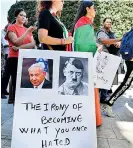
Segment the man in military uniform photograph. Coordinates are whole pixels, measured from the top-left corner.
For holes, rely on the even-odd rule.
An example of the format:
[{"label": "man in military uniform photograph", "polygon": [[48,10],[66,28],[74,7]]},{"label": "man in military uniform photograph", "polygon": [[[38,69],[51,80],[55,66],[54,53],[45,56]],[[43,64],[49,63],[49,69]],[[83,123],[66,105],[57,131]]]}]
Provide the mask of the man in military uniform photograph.
[{"label": "man in military uniform photograph", "polygon": [[63,69],[63,74],[65,78],[65,82],[60,86],[58,90],[58,94],[65,95],[83,95],[87,96],[88,94],[88,85],[87,83],[82,81],[84,68],[83,64],[79,59],[75,58],[71,58],[65,62],[65,65]]}]

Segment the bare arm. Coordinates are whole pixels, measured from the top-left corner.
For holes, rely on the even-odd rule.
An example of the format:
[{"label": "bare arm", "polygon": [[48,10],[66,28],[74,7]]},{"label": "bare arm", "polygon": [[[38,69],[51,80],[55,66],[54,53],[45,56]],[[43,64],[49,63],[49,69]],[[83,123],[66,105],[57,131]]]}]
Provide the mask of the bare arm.
[{"label": "bare arm", "polygon": [[35,47],[35,42],[33,36],[31,38],[31,43],[20,45],[22,46],[15,47],[17,46],[12,46],[12,48],[16,51],[20,49],[31,49]]},{"label": "bare arm", "polygon": [[[42,43],[50,45],[61,45],[61,39],[55,38],[48,36],[48,30],[44,29],[39,29],[38,32],[38,38],[41,44]],[[73,42],[73,37],[69,37],[65,39],[64,38],[64,43],[62,44],[69,44]]]},{"label": "bare arm", "polygon": [[16,46],[18,46],[22,45],[24,40],[28,34],[33,32],[36,28],[35,26],[30,26],[22,36],[18,38],[16,34],[14,32],[10,32],[9,30],[8,35],[8,37],[11,42]]},{"label": "bare arm", "polygon": [[17,38],[16,34],[13,32],[8,32],[8,37],[11,42],[16,46],[18,46],[22,45],[24,40],[28,34],[27,30],[21,37]]},{"label": "bare arm", "polygon": [[109,45],[114,44],[120,41],[122,39],[103,39],[101,38],[99,39],[101,43],[107,45],[105,44]]},{"label": "bare arm", "polygon": [[35,42],[33,36],[31,38],[31,43],[21,45],[20,47],[19,45],[19,49],[30,49],[35,47]]}]

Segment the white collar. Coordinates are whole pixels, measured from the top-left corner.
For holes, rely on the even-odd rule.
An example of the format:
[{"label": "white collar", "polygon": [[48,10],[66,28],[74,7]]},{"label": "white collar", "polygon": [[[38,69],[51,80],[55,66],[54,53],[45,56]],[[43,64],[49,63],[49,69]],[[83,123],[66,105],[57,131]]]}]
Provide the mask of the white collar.
[{"label": "white collar", "polygon": [[40,85],[36,87],[37,86],[34,86],[35,90],[37,88],[40,88],[41,89],[44,83],[45,79],[44,79]]}]

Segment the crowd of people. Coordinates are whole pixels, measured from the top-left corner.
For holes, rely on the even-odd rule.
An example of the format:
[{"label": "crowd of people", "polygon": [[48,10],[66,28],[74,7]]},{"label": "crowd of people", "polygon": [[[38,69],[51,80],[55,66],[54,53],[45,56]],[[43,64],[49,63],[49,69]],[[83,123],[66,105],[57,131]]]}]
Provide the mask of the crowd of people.
[{"label": "crowd of people", "polygon": [[[121,42],[122,38],[116,38],[114,32],[112,32],[112,28],[113,20],[110,18],[104,18],[103,23],[103,27],[95,34],[93,21],[94,22],[96,11],[93,1],[82,1],[76,15],[74,23],[72,30],[71,37],[69,32],[68,32],[65,26],[60,19],[61,12],[63,8],[64,2],[63,0],[51,0],[47,1],[43,0],[44,1],[38,1],[37,5],[37,9],[38,19],[37,26],[31,26],[28,28],[25,27],[28,21],[25,10],[22,8],[18,8],[14,13],[14,22],[9,24],[2,30],[1,45],[2,49],[1,54],[2,66],[1,70],[2,74],[1,83],[1,93],[2,99],[7,99],[6,95],[9,95],[8,104],[14,104],[15,100],[16,80],[19,49],[35,49],[36,45],[32,33],[38,28],[38,38],[41,46],[41,50],[68,51],[68,47],[71,48],[69,51],[78,52],[92,52],[94,56],[97,50],[100,52],[102,51],[111,54],[115,55],[120,56],[120,50]],[[100,102],[104,104],[104,110],[107,116],[113,117],[114,115],[112,111],[112,106],[117,99],[129,88],[133,80],[133,57],[129,58],[131,59],[126,60],[127,71],[124,79],[122,83],[116,90],[114,93],[110,90],[102,89],[99,90],[100,94]],[[64,89],[66,89],[65,83],[60,87],[59,91],[61,94],[65,94]],[[84,69],[80,68],[79,69],[73,64],[74,60],[73,62],[69,62],[69,65],[71,65],[72,70],[77,69],[82,71]],[[32,73],[33,69],[38,68],[35,64],[29,69],[29,73]],[[66,94],[76,95],[77,92],[74,90]],[[10,93],[8,93],[7,88],[10,80]],[[64,72],[69,70],[66,65]],[[73,71],[72,76],[73,77],[73,73],[80,74]],[[74,78],[74,82],[79,79]],[[81,62],[80,65],[79,63],[80,67],[83,67]],[[40,69],[37,70],[44,74]],[[115,75],[118,76],[118,73]],[[34,79],[32,82],[34,83]],[[77,78],[81,79],[80,77]],[[72,44],[72,46],[69,45]]]}]

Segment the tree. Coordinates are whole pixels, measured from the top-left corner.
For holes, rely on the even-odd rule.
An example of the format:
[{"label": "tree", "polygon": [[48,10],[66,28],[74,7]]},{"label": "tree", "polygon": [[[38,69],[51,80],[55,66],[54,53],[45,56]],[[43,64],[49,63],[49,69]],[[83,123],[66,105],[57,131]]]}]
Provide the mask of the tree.
[{"label": "tree", "polygon": [[[131,0],[127,1],[115,0],[106,1],[100,0],[95,0],[95,3],[97,12],[94,23],[95,25],[95,30],[97,31],[102,26],[102,22],[105,17],[112,17],[114,23],[113,24],[113,31],[115,31],[117,36],[120,37],[131,28],[132,25],[133,27],[133,1]],[[18,8],[22,7],[26,11],[28,19],[28,26],[33,25],[36,20],[36,6],[37,2],[35,1],[18,1],[16,4],[12,5],[9,11],[8,12],[9,17],[12,22],[15,18],[14,17],[14,12],[16,8]],[[64,8],[63,10],[61,19],[62,21],[66,26],[68,30],[71,30],[72,28],[75,16],[80,3],[79,1],[65,1]],[[34,36],[37,42],[37,33],[34,33]]]}]

